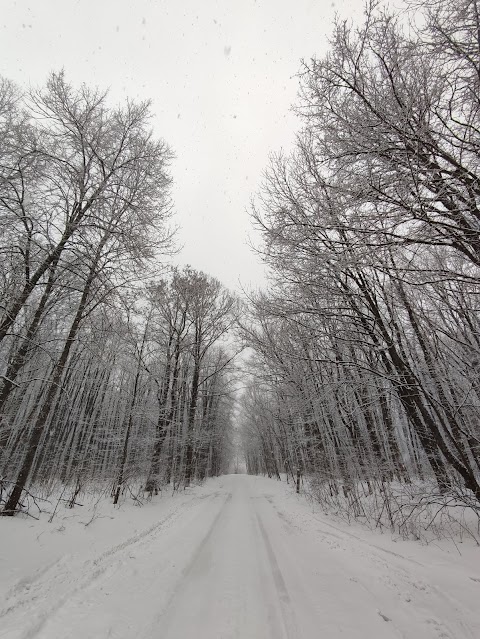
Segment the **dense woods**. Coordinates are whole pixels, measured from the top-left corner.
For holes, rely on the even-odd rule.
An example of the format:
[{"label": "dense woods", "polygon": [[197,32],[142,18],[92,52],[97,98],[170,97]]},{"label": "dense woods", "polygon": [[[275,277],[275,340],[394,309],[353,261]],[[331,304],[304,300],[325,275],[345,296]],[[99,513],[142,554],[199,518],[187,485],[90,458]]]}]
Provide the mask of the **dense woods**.
[{"label": "dense woods", "polygon": [[300,468],[315,484],[317,497],[325,502],[342,500],[360,512],[361,497],[420,482],[422,492],[453,495],[477,507],[480,499],[480,336],[479,327],[480,155],[480,19],[476,0],[428,0],[397,16],[371,2],[359,27],[338,21],[326,56],[303,62],[297,111],[302,124],[293,153],[273,157],[251,215],[264,240],[259,250],[271,271],[272,289],[253,296],[249,316],[242,321],[245,339],[255,350],[251,366],[254,379],[243,400],[244,445],[248,471],[274,476]]},{"label": "dense woods", "polygon": [[229,459],[232,410],[232,354],[224,338],[234,320],[236,301],[215,279],[189,268],[167,268],[166,260],[173,247],[168,167],[172,154],[165,142],[155,138],[150,128],[150,104],[129,102],[117,108],[110,107],[106,94],[94,89],[70,87],[62,74],[52,75],[44,88],[26,93],[4,79],[0,85],[0,466],[2,515],[28,508],[31,486],[41,486],[44,495],[61,487],[72,504],[84,488],[109,489],[116,504],[121,494],[143,490],[151,494],[170,482],[175,489],[193,479],[223,472]]}]

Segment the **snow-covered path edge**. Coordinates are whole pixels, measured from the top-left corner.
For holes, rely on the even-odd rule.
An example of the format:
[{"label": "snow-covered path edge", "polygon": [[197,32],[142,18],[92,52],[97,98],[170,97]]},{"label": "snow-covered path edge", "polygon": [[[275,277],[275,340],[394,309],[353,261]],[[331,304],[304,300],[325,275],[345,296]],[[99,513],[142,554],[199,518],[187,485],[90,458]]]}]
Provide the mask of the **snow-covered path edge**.
[{"label": "snow-covered path edge", "polygon": [[[296,495],[293,489],[276,482],[271,484],[270,493],[267,497],[280,518],[289,526],[301,533],[303,539],[313,540],[318,548],[327,549],[338,557],[339,570],[344,570],[350,581],[354,581],[364,590],[369,591],[378,603],[380,617],[387,617],[389,622],[400,616],[402,603],[408,603],[403,628],[412,624],[411,632],[404,630],[399,623],[398,636],[416,638],[437,637],[442,639],[479,638],[480,633],[480,548],[470,539],[462,543],[449,540],[438,541],[427,546],[416,541],[399,539],[388,532],[375,532],[355,522],[348,524],[340,519],[324,514],[319,504],[303,495]],[[422,634],[414,630],[414,618],[427,624]]]},{"label": "snow-covered path edge", "polygon": [[157,537],[165,533],[179,517],[193,516],[205,499],[217,502],[222,486],[222,477],[173,495],[166,493],[139,507],[129,501],[116,509],[106,501],[98,508],[98,518],[86,527],[92,513],[85,514],[77,509],[61,511],[50,524],[46,512],[39,522],[22,519],[0,519],[0,638],[33,637],[40,631],[47,620],[75,595],[109,574],[137,549],[147,546]]}]

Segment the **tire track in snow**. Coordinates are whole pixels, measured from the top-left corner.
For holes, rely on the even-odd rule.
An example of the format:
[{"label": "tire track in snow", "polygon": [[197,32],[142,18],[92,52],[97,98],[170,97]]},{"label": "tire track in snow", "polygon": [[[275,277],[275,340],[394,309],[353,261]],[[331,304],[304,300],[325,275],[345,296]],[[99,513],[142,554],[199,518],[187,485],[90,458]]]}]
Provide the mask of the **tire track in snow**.
[{"label": "tire track in snow", "polygon": [[271,568],[271,572],[279,598],[282,604],[281,608],[281,612],[284,623],[287,639],[295,639],[298,635],[291,599],[274,551],[264,526],[257,512],[256,517],[258,525],[265,547]]},{"label": "tire track in snow", "polygon": [[[195,566],[205,549],[220,519],[224,514],[225,508],[232,498],[232,493],[229,493],[215,517],[206,534],[203,538],[193,555],[188,565],[184,568],[182,577],[183,577],[182,581],[188,579],[189,575],[195,570]],[[173,592],[171,599],[175,598],[176,592]]]},{"label": "tire track in snow", "polygon": [[[196,567],[202,556],[217,526],[219,521],[225,512],[225,508],[232,498],[232,493],[229,493],[211,523],[206,533],[194,551],[188,563],[182,571],[180,580],[177,583],[170,595],[167,602],[162,611],[153,618],[142,632],[141,637],[150,639],[152,631],[162,622],[162,634],[167,633],[169,629],[175,609],[174,602],[181,594],[188,582],[189,578],[195,571]],[[219,493],[214,493],[213,497],[217,497]]]}]

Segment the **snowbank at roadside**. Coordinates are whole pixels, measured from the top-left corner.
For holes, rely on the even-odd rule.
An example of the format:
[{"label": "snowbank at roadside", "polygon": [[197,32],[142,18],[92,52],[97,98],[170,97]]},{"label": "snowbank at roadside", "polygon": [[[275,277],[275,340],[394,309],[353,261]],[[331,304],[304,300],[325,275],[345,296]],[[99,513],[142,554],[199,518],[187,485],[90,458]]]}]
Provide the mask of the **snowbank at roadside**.
[{"label": "snowbank at roadside", "polygon": [[188,507],[192,500],[211,491],[217,480],[210,480],[207,485],[193,487],[172,495],[170,491],[165,491],[140,506],[131,499],[126,499],[117,507],[113,506],[110,499],[105,497],[99,500],[96,496],[81,495],[78,499],[82,504],[71,509],[62,505],[57,510],[53,519],[49,522],[52,513],[46,510],[38,515],[38,520],[24,516],[0,518],[0,603],[0,614],[14,604],[15,596],[24,591],[28,591],[36,581],[60,562],[69,567],[66,575],[70,574],[73,581],[80,566],[87,561],[98,561],[107,554],[112,554],[137,541]]}]

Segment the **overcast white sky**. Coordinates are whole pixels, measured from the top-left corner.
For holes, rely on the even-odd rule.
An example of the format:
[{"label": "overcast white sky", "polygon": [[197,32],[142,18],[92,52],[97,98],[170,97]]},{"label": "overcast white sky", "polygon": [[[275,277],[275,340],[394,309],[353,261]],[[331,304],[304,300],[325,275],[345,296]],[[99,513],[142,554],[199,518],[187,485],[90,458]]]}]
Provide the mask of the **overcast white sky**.
[{"label": "overcast white sky", "polygon": [[0,73],[24,85],[43,83],[50,71],[65,68],[68,81],[110,87],[112,99],[117,101],[127,96],[153,99],[156,132],[169,143],[177,156],[171,169],[175,184],[173,194],[178,223],[181,227],[179,238],[184,247],[177,260],[214,275],[231,288],[264,284],[263,267],[247,246],[247,238],[251,233],[248,210],[251,195],[257,190],[270,152],[291,147],[298,124],[290,109],[296,99],[300,59],[324,52],[335,11],[343,17],[359,16],[363,0],[190,0],[3,0],[0,35]]}]

